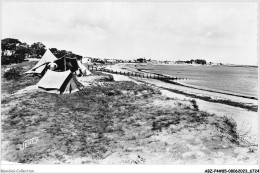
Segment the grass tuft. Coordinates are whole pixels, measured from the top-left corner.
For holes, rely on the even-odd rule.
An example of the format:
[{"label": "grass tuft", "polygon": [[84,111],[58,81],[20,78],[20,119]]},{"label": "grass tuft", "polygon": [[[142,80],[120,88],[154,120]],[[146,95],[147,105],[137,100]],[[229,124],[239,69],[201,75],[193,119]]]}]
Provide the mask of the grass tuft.
[{"label": "grass tuft", "polygon": [[3,77],[7,79],[8,80],[16,80],[20,78],[21,76],[21,68],[12,68],[8,69],[8,70],[4,72]]}]

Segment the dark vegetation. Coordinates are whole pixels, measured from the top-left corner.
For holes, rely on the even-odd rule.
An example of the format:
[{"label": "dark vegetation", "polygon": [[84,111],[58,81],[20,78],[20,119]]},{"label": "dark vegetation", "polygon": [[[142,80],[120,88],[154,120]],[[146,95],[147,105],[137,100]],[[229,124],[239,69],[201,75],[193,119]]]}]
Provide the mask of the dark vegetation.
[{"label": "dark vegetation", "polygon": [[37,83],[40,79],[40,77],[36,76],[29,76],[25,74],[24,73],[29,69],[33,67],[37,62],[24,62],[19,64],[13,65],[2,66],[1,71],[2,76],[1,87],[2,93],[8,93],[10,94],[15,92],[28,86],[37,84]]},{"label": "dark vegetation", "polygon": [[192,105],[194,109],[194,110],[198,111],[199,109],[197,104],[195,100],[193,100],[195,99],[191,100]]},{"label": "dark vegetation", "polygon": [[99,76],[99,78],[100,76],[99,81],[105,81],[103,82],[108,81],[114,81],[113,75],[109,74],[106,74],[99,71],[93,71],[92,74],[94,76]]},{"label": "dark vegetation", "polygon": [[16,80],[20,78],[21,74],[21,69],[19,68],[11,68],[9,69],[5,72],[4,73],[3,77],[7,79],[8,80]]},{"label": "dark vegetation", "polygon": [[[2,65],[6,65],[16,63],[20,63],[25,61],[25,58],[31,58],[29,57],[36,58],[41,58],[44,54],[46,50],[46,48],[44,44],[40,42],[32,43],[34,44],[29,45],[25,42],[22,42],[17,39],[11,38],[6,38],[1,40],[1,49],[2,53],[1,58],[1,63]],[[58,58],[62,57],[66,55],[68,57],[75,57],[81,60],[82,56],[75,54],[70,51],[64,50],[60,50],[56,48],[51,48],[52,53]]]},{"label": "dark vegetation", "polygon": [[204,65],[207,63],[206,60],[202,59],[194,59],[196,60],[192,59],[190,60],[185,61],[179,60],[175,62],[178,64],[182,64],[186,63],[187,64],[194,64],[192,63]]},{"label": "dark vegetation", "polygon": [[1,52],[2,50],[1,61],[2,65],[6,65],[14,63],[20,63],[26,60],[25,59],[25,58],[30,56],[40,58],[45,52],[45,44],[44,46],[41,42],[33,43],[32,45],[28,45],[27,43],[19,41],[18,39],[8,38],[1,40]]}]

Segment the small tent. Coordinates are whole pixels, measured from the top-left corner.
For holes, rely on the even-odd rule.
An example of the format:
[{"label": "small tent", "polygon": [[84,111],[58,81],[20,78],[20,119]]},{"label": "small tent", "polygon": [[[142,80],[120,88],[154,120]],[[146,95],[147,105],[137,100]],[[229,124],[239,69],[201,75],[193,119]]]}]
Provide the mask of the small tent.
[{"label": "small tent", "polygon": [[75,58],[67,57],[69,56],[64,56],[60,58],[59,59],[54,61],[54,64],[55,62],[58,66],[56,70],[55,68],[55,71],[65,71],[70,70],[72,72],[76,72],[79,68],[77,61],[77,60],[76,56]]},{"label": "small tent", "polygon": [[80,74],[79,70],[80,71],[82,71],[80,72],[84,75],[82,76],[87,76],[91,74],[92,74],[78,59],[77,61],[79,68],[80,69],[75,72],[78,74]]},{"label": "small tent", "polygon": [[49,70],[48,69],[46,73],[42,78],[37,84],[38,88],[42,91],[50,93],[66,94],[75,92],[83,89],[84,86],[79,82],[78,81],[76,77],[72,74],[70,70],[62,72],[57,72]]},{"label": "small tent", "polygon": [[53,62],[57,60],[58,60],[52,53],[49,49],[47,49],[43,56],[35,66],[30,70],[24,73],[31,74],[29,73],[42,74],[46,69],[46,67],[48,63]]}]

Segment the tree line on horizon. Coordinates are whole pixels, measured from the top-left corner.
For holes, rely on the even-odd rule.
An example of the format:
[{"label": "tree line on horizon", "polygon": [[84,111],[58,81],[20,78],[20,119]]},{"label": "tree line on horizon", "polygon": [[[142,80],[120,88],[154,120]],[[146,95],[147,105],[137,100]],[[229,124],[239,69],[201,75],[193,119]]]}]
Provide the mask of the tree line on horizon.
[{"label": "tree line on horizon", "polygon": [[[2,50],[1,61],[2,65],[5,65],[15,63],[19,63],[23,62],[27,58],[41,58],[44,54],[46,50],[46,46],[43,43],[39,42],[34,43],[30,45],[29,46],[26,42],[22,42],[17,39],[13,38],[6,38],[1,40],[1,52]],[[60,50],[56,48],[50,48],[50,51],[58,58],[60,58],[64,56],[74,58],[75,56],[78,60],[82,58],[82,56],[75,54],[70,51],[64,50]],[[206,60],[202,59],[194,59],[196,60],[190,59],[192,60],[182,61],[177,61],[175,62],[180,63],[192,64],[194,63],[203,65],[207,63]],[[142,63],[148,61],[144,58],[140,58],[136,60],[143,59]],[[96,60],[96,62],[101,61],[103,60]]]},{"label": "tree line on horizon", "polygon": [[[43,43],[39,42],[34,43],[30,45],[29,45],[25,42],[21,42],[20,40],[13,38],[6,38],[1,40],[1,61],[2,65],[6,65],[14,63],[19,63],[24,62],[26,58],[38,58],[40,59],[44,54],[46,50],[46,46]],[[76,58],[81,60],[82,56],[75,54],[70,51],[64,50],[60,50],[56,48],[50,48],[50,51],[58,58],[60,58],[66,55],[66,56],[71,57],[76,57]]]},{"label": "tree line on horizon", "polygon": [[197,64],[202,64],[203,65],[207,63],[206,60],[202,59],[194,59],[196,60],[192,59],[188,61],[185,61],[185,63],[190,64],[196,63]]}]

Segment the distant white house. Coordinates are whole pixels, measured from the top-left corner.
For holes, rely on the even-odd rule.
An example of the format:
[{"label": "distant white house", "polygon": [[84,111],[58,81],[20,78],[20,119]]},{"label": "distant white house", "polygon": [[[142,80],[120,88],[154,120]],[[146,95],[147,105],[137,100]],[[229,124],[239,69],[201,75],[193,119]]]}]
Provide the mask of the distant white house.
[{"label": "distant white house", "polygon": [[16,52],[13,50],[5,50],[3,53],[3,55],[8,56],[10,56],[14,54]]},{"label": "distant white house", "polygon": [[82,59],[82,63],[91,63],[92,62],[92,58],[90,57],[83,57]]}]

